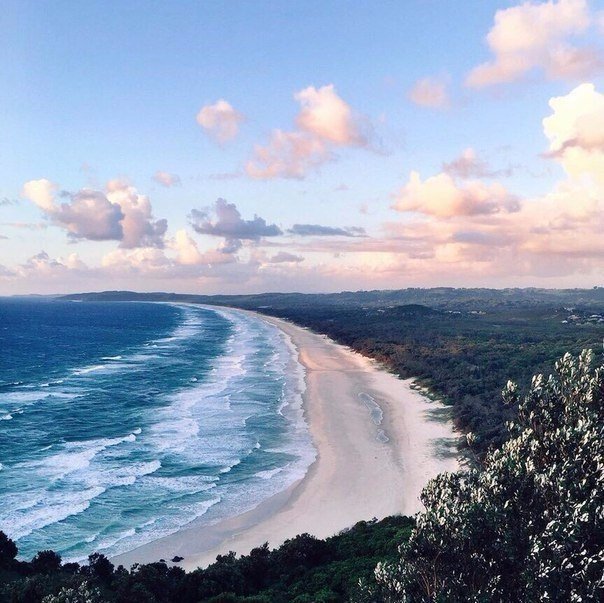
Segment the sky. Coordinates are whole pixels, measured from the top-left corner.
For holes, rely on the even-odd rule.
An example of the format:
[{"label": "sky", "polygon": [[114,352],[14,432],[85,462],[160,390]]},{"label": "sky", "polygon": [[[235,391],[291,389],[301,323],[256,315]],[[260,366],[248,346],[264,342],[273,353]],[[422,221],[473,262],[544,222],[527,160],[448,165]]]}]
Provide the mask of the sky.
[{"label": "sky", "polygon": [[433,286],[494,287],[603,287],[604,281],[604,0],[494,1],[487,0],[336,1],[78,1],[4,1],[0,21],[0,295],[130,289],[208,294],[277,291],[321,292]]}]

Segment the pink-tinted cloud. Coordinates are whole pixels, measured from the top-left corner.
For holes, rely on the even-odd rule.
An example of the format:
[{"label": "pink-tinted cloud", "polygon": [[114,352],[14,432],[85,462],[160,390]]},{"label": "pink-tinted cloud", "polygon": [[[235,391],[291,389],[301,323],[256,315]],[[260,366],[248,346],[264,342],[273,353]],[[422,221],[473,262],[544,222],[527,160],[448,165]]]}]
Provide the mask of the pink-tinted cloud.
[{"label": "pink-tinted cloud", "polygon": [[549,103],[554,113],[543,120],[544,131],[550,142],[548,155],[559,161],[569,176],[576,179],[587,178],[597,181],[604,189],[604,94],[597,92],[593,84],[586,83],[577,87],[565,96],[552,98]]},{"label": "pink-tinted cloud", "polygon": [[15,273],[19,278],[48,279],[48,280],[59,279],[68,274],[76,274],[81,276],[87,274],[89,270],[88,266],[82,261],[76,253],[69,254],[66,258],[52,258],[44,251],[43,251],[31,257],[24,263],[17,267]]},{"label": "pink-tinted cloud", "polygon": [[121,222],[123,233],[120,246],[125,248],[146,247],[164,247],[164,237],[167,231],[167,219],[156,220],[153,215],[151,203],[148,197],[139,193],[136,189],[128,183],[118,179],[107,182],[106,195],[108,200],[120,208],[124,216]]},{"label": "pink-tinted cloud", "polygon": [[308,87],[295,94],[294,98],[300,103],[300,110],[295,120],[297,128],[292,131],[275,130],[268,144],[255,146],[253,157],[246,165],[246,171],[249,176],[256,179],[289,178],[304,178],[307,174],[333,158],[335,149],[349,147],[366,147],[370,144],[367,132],[367,123],[353,112],[352,108],[337,94],[333,85],[328,85],[320,88]]},{"label": "pink-tinted cloud", "polygon": [[121,246],[127,248],[151,246],[158,247],[163,246],[163,238],[167,229],[167,220],[154,220],[150,202],[147,197],[139,194],[135,188],[124,182],[117,180],[109,181],[105,191],[82,189],[75,193],[62,192],[60,198],[69,201],[60,201],[57,197],[58,186],[46,179],[25,182],[22,195],[35,203],[52,223],[66,230],[72,239],[83,239],[95,241],[113,240],[120,241]]},{"label": "pink-tinted cloud", "polygon": [[535,69],[542,70],[549,79],[571,79],[586,77],[599,71],[604,67],[601,49],[579,46],[571,42],[573,38],[585,32],[593,22],[586,0],[550,0],[543,2],[526,2],[509,8],[498,10],[495,15],[495,23],[485,39],[493,55],[492,60],[476,67],[468,74],[466,82],[469,86],[477,88],[516,81],[524,78]]},{"label": "pink-tinted cloud", "polygon": [[167,188],[181,185],[181,181],[180,177],[176,174],[171,173],[164,171],[159,170],[154,174],[153,178],[157,183]]},{"label": "pink-tinted cloud", "polygon": [[44,211],[51,211],[55,209],[55,197],[59,186],[47,179],[40,179],[26,182],[23,187],[22,196],[29,199]]},{"label": "pink-tinted cloud", "polygon": [[398,192],[393,208],[402,212],[417,212],[441,218],[448,218],[462,215],[492,214],[503,211],[510,212],[518,211],[519,207],[518,199],[510,193],[499,183],[487,184],[480,181],[469,181],[460,184],[444,172],[422,181],[419,173],[413,171],[410,175],[408,183]]},{"label": "pink-tinted cloud", "polygon": [[450,105],[450,101],[447,89],[447,82],[445,78],[426,77],[417,81],[411,89],[408,94],[409,99],[414,103],[420,106],[436,109],[447,109]]},{"label": "pink-tinted cloud", "polygon": [[295,94],[295,99],[300,103],[301,109],[296,119],[296,123],[299,129],[326,142],[332,143],[339,146],[366,146],[367,138],[362,134],[360,121],[354,115],[350,106],[337,94],[333,85],[328,85],[317,89],[312,86],[306,88]]},{"label": "pink-tinted cloud", "polygon": [[329,160],[333,158],[333,153],[325,143],[320,139],[301,132],[285,132],[281,130],[275,130],[268,145],[264,146],[257,145],[254,150],[253,159],[246,164],[246,174],[255,179],[267,180],[277,178],[288,178],[303,179],[312,171],[316,169]]},{"label": "pink-tinted cloud", "polygon": [[245,116],[241,113],[233,108],[231,104],[225,100],[221,99],[213,104],[207,105],[201,108],[196,117],[198,123],[208,135],[219,143],[224,144],[234,139],[238,135],[240,126],[245,120]]}]

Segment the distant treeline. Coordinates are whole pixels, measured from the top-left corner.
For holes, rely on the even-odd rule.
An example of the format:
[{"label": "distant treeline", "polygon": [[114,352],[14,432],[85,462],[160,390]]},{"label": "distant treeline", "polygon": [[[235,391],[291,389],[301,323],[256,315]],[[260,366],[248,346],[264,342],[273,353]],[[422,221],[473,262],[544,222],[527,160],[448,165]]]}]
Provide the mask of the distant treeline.
[{"label": "distant treeline", "polygon": [[73,563],[62,564],[59,556],[52,551],[41,551],[30,562],[16,561],[17,547],[0,531],[0,602],[5,603],[199,603],[204,602],[291,603],[332,602],[348,600],[357,591],[359,577],[371,585],[376,564],[381,561],[396,561],[398,554],[398,546],[409,539],[414,523],[413,518],[391,517],[380,521],[360,522],[349,530],[322,541],[306,534],[295,537],[272,551],[265,545],[255,549],[248,555],[238,557],[233,553],[221,556],[209,568],[186,573],[181,568],[161,562],[135,566],[129,571],[121,567],[115,568],[105,556],[96,554],[90,556],[88,564],[83,566]]}]

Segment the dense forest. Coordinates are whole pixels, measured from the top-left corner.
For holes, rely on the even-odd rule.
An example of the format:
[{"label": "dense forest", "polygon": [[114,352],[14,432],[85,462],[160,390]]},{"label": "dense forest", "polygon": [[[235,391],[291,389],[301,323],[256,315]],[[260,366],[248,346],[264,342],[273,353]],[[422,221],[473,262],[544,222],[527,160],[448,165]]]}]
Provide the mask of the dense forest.
[{"label": "dense forest", "polygon": [[181,568],[161,562],[137,566],[128,571],[122,567],[116,568],[102,555],[91,555],[87,564],[61,563],[60,557],[52,551],[41,551],[29,562],[15,560],[18,548],[0,531],[0,603],[160,603],[238,602],[257,603],[300,603],[345,601],[355,595],[360,579],[369,584],[374,582],[373,571],[377,563],[385,560],[393,562],[397,559],[399,545],[408,539],[414,524],[413,518],[391,517],[380,521],[360,522],[349,530],[325,540],[319,540],[307,534],[300,535],[272,551],[265,545],[255,549],[248,555],[238,557],[233,553],[221,556],[208,568],[186,573]]},{"label": "dense forest", "polygon": [[381,362],[402,377],[413,379],[452,406],[456,423],[461,430],[476,435],[473,446],[479,457],[506,437],[505,422],[514,416],[515,409],[501,404],[501,391],[509,379],[528,386],[533,373],[551,373],[555,361],[567,351],[577,353],[586,347],[601,351],[604,338],[604,288],[559,290],[535,289],[414,289],[392,291],[347,292],[335,294],[270,294],[239,296],[202,296],[155,293],[110,292],[67,296],[71,299],[98,301],[144,300],[204,303],[245,308],[287,319],[310,328]]}]

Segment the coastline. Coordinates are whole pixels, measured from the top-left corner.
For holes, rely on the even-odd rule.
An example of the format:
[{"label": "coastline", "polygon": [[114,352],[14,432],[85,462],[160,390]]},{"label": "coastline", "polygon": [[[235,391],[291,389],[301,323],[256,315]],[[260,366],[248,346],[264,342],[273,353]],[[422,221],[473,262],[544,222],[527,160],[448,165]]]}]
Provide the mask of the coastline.
[{"label": "coastline", "polygon": [[284,491],[264,501],[250,511],[209,526],[190,524],[177,532],[112,558],[112,562],[127,566],[180,556],[185,558],[179,565],[188,570],[208,565],[219,555],[231,550],[244,554],[267,541],[272,548],[299,534],[307,532],[321,538],[325,538],[351,526],[358,521],[398,514],[412,515],[421,509],[419,494],[427,481],[442,471],[455,471],[458,467],[456,440],[447,407],[428,398],[412,387],[413,379],[403,380],[381,368],[376,362],[332,341],[328,338],[278,318],[252,313],[258,318],[276,326],[289,337],[305,370],[304,413],[318,456],[303,478]]}]

